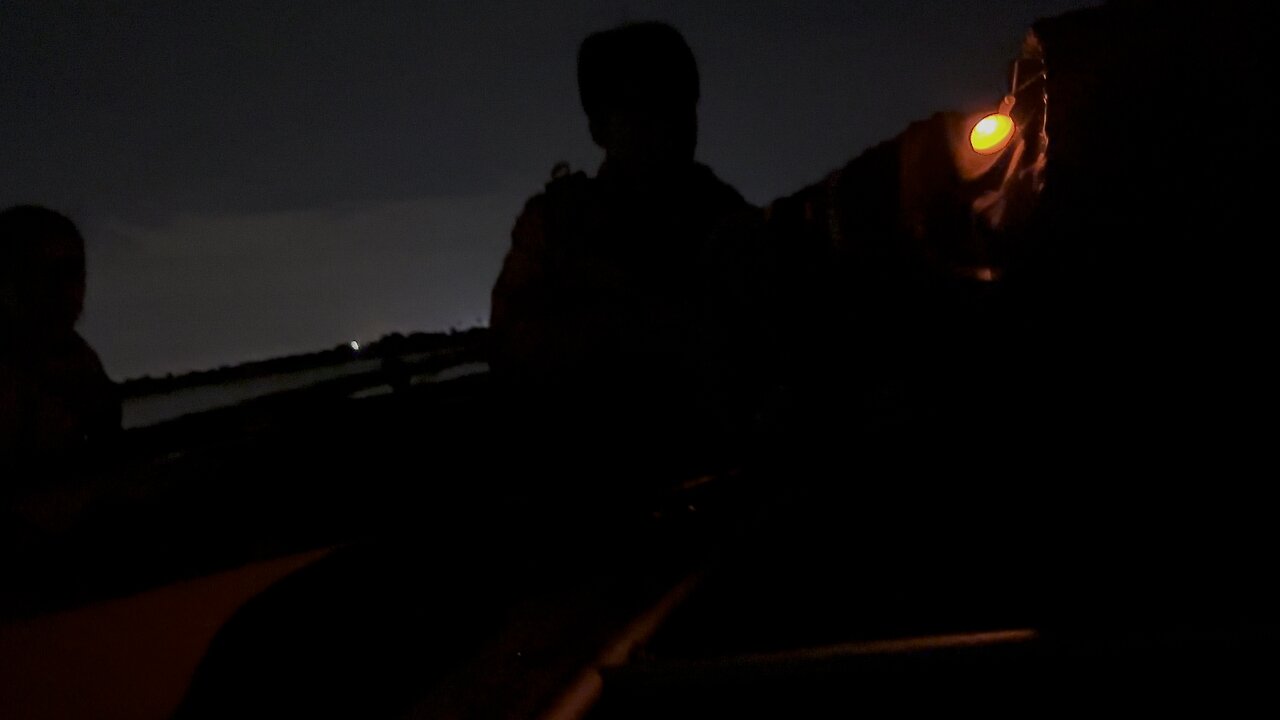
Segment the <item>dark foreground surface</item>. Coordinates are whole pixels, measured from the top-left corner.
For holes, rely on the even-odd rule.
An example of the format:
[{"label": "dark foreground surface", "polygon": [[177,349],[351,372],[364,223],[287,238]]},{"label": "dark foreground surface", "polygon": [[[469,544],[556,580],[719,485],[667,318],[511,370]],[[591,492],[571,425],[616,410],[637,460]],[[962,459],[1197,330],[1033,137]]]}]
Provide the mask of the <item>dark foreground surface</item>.
[{"label": "dark foreground surface", "polygon": [[[831,708],[844,712],[970,708],[1083,710],[1104,699],[1136,708],[1255,698],[1275,668],[1274,528],[1259,487],[1217,455],[1169,451],[1143,462],[1045,455],[1036,445],[1007,446],[977,458],[912,424],[871,434],[774,435],[750,454],[750,466],[709,476],[663,476],[638,492],[629,473],[600,464],[486,452],[495,423],[489,378],[478,376],[398,395],[356,400],[328,398],[240,416],[236,432],[208,430],[205,442],[131,477],[136,485],[95,485],[109,504],[86,503],[62,531],[29,529],[25,555],[9,564],[7,638],[67,648],[43,681],[99,700],[103,716],[125,717],[141,706],[162,717],[183,697],[180,718],[309,714],[353,717],[579,717],[665,717],[700,714],[822,716]],[[159,642],[171,670],[146,684],[121,680],[165,660],[138,661]],[[60,708],[26,686],[17,695],[27,709]],[[131,638],[85,627],[137,628]],[[117,658],[113,675],[87,657]],[[611,479],[625,480],[627,492],[609,492]],[[17,655],[5,675],[21,681]],[[118,695],[131,686],[153,700]]]}]

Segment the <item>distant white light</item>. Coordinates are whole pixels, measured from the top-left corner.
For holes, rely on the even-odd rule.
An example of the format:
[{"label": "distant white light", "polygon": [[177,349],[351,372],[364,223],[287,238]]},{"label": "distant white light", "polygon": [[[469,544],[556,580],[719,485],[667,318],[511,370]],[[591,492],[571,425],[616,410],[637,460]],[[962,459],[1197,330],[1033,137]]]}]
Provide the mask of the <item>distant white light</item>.
[{"label": "distant white light", "polygon": [[354,340],[350,342],[350,346],[353,351],[359,351],[360,347],[358,342]]}]

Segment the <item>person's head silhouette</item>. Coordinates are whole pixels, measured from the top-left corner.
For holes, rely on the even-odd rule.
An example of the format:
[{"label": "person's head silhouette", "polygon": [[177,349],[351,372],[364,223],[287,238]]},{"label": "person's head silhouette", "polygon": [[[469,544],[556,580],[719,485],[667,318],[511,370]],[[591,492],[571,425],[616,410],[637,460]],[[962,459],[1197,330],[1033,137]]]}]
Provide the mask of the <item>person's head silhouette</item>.
[{"label": "person's head silhouette", "polygon": [[25,458],[76,459],[89,441],[112,436],[121,426],[121,402],[97,355],[74,329],[85,303],[85,244],[75,225],[67,217],[41,206],[23,205],[0,211],[0,465]]},{"label": "person's head silhouette", "polygon": [[59,213],[39,206],[23,205],[0,211],[0,332],[11,339],[28,341],[61,337],[70,334],[83,309],[85,290],[85,259],[84,242],[74,223]]},{"label": "person's head silhouette", "polygon": [[627,25],[593,34],[584,40],[578,53],[578,78],[581,101],[588,117],[593,141],[605,150],[609,166],[628,173],[646,174],[674,169],[692,164],[697,138],[696,106],[699,96],[699,76],[693,53],[677,30],[665,24],[651,22]]}]

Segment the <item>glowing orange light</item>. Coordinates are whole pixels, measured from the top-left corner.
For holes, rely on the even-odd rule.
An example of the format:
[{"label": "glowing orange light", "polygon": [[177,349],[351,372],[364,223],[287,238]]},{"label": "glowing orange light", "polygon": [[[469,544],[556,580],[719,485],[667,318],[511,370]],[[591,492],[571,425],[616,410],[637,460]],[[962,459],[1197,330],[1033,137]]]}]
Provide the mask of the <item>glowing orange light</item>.
[{"label": "glowing orange light", "polygon": [[970,143],[973,150],[979,154],[990,155],[1000,152],[1007,146],[1013,136],[1015,127],[1012,118],[1005,114],[995,113],[982,118],[973,128],[970,135]]}]

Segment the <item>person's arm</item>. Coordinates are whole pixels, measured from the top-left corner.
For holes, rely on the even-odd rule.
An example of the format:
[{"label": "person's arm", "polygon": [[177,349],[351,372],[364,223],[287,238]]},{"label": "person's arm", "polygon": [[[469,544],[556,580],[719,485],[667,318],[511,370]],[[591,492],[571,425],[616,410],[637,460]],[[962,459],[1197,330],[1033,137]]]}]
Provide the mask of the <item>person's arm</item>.
[{"label": "person's arm", "polygon": [[561,344],[561,333],[555,318],[553,276],[549,269],[546,196],[538,195],[531,199],[518,219],[512,232],[512,243],[491,294],[490,334],[491,342],[491,364],[495,371],[508,377],[523,378],[545,374],[554,368],[555,355]]},{"label": "person's arm", "polygon": [[80,425],[91,445],[100,448],[115,442],[122,429],[122,401],[119,386],[108,377],[97,353],[77,334],[73,354],[72,366],[79,377],[76,383],[81,394],[81,410],[83,414]]}]

